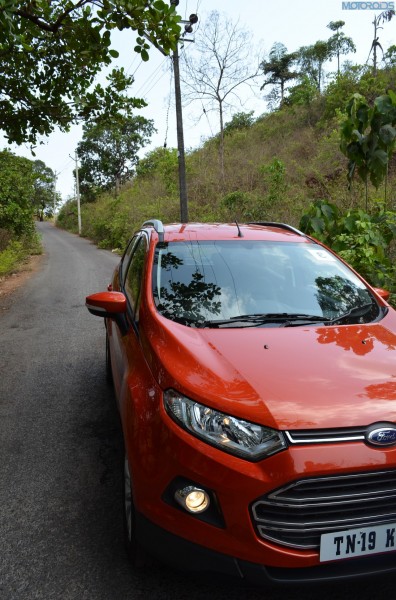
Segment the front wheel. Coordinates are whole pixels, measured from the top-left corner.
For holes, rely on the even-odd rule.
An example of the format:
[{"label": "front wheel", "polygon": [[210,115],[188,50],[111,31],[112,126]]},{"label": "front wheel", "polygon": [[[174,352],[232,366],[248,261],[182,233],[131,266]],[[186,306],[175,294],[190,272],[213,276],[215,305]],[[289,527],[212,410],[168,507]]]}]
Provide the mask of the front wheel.
[{"label": "front wheel", "polygon": [[134,568],[141,569],[152,566],[153,560],[146,552],[145,549],[141,546],[136,537],[136,514],[133,501],[131,480],[129,464],[127,457],[125,455],[124,466],[124,520],[125,540],[128,556]]}]

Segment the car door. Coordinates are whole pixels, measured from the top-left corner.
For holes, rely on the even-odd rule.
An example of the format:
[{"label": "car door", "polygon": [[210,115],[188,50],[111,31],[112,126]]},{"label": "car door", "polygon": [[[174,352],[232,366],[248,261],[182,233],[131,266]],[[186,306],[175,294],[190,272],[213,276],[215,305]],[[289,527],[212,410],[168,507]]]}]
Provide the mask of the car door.
[{"label": "car door", "polygon": [[120,289],[125,295],[127,299],[128,312],[127,316],[129,327],[127,334],[123,335],[115,323],[112,321],[109,329],[111,356],[114,386],[119,403],[123,395],[126,382],[131,367],[130,363],[131,359],[130,345],[135,346],[140,353],[139,335],[138,331],[139,311],[141,296],[141,287],[148,246],[147,237],[143,232],[134,236],[129,245],[121,263],[119,273],[119,283]]}]

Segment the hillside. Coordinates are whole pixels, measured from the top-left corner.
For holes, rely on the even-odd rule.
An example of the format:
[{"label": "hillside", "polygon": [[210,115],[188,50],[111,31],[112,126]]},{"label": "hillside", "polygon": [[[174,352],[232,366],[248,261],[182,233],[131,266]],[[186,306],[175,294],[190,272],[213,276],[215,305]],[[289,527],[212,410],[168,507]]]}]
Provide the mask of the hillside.
[{"label": "hillside", "polygon": [[[225,166],[224,179],[221,174],[218,149],[219,138],[209,139],[199,148],[186,154],[186,162],[190,220],[216,221],[237,219],[242,221],[253,219],[282,220],[297,226],[302,215],[315,199],[325,199],[344,209],[364,206],[364,186],[357,178],[350,192],[347,180],[347,160],[340,150],[340,124],[346,100],[351,93],[361,91],[370,99],[386,91],[393,83],[395,74],[393,68],[371,82],[364,78],[352,89],[352,82],[348,82],[350,89],[342,82],[311,102],[304,104],[293,104],[261,117],[248,127],[240,126],[235,117],[226,130],[225,143]],[[147,218],[154,217],[170,222],[179,220],[177,153],[173,150],[158,148],[142,160],[132,181],[123,187],[118,197],[110,193],[103,194],[94,202],[82,203],[83,235],[92,239],[102,247],[115,248],[123,247],[133,231]],[[76,203],[69,201],[59,213],[58,225],[77,232]],[[387,197],[392,197],[394,182],[392,166],[388,183]],[[371,202],[383,197],[383,190],[369,190]]]}]

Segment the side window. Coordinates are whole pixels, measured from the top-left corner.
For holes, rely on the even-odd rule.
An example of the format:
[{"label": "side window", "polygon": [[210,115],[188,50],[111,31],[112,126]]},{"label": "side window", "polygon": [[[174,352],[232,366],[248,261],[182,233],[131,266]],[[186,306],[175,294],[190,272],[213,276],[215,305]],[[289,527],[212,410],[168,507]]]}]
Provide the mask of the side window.
[{"label": "side window", "polygon": [[134,249],[140,239],[140,235],[135,235],[130,241],[124,253],[122,260],[121,276],[122,282],[121,280],[122,285],[125,285],[126,276],[129,262]]},{"label": "side window", "polygon": [[138,320],[139,314],[139,307],[140,301],[142,280],[147,248],[147,244],[145,236],[140,236],[133,249],[132,257],[126,272],[125,283],[125,292],[130,305],[134,314],[135,319]]}]

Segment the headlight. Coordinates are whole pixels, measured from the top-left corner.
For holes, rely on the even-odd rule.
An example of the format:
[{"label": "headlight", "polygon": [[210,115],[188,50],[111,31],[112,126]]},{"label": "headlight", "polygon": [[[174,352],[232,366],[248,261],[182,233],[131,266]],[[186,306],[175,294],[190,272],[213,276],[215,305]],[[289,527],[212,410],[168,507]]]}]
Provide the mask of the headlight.
[{"label": "headlight", "polygon": [[168,413],[175,422],[206,442],[227,452],[251,461],[256,461],[274,454],[280,451],[286,447],[286,442],[281,432],[228,415],[195,402],[173,390],[167,390],[164,394],[165,407]]}]

